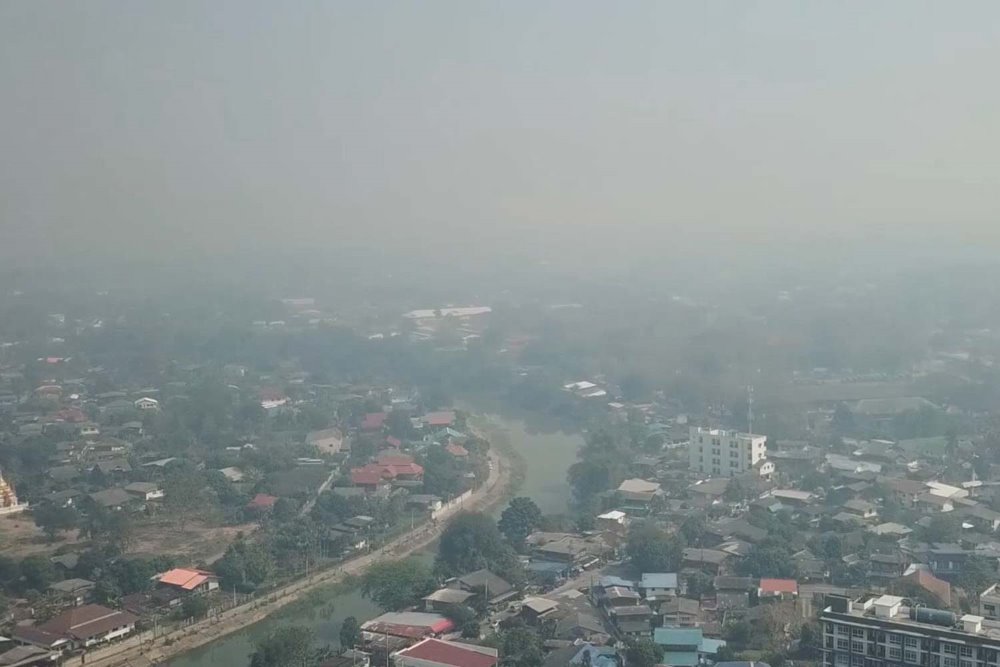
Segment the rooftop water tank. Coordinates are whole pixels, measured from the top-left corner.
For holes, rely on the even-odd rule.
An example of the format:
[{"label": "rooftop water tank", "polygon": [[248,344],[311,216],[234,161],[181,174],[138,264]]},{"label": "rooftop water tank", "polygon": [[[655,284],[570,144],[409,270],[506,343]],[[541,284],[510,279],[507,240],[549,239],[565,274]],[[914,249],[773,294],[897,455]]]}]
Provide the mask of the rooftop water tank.
[{"label": "rooftop water tank", "polygon": [[953,612],[944,610],[922,607],[910,608],[910,619],[920,622],[946,627],[950,627],[956,625],[956,616]]}]

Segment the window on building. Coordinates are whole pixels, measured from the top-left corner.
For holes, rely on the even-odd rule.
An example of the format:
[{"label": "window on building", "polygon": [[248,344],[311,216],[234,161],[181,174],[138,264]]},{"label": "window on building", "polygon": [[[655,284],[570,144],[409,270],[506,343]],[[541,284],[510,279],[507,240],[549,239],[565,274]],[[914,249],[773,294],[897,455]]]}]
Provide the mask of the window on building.
[{"label": "window on building", "polygon": [[846,638],[838,638],[837,641],[837,646],[836,646],[838,650],[847,651],[850,646],[850,641]]},{"label": "window on building", "polygon": [[905,637],[905,645],[908,647],[919,648],[919,639],[915,637]]},{"label": "window on building", "polygon": [[902,658],[902,649],[895,647],[890,647],[888,650],[888,659],[898,661]]},{"label": "window on building", "polygon": [[971,646],[960,646],[960,655],[963,657],[974,657],[974,650]]},{"label": "window on building", "polygon": [[851,659],[851,663],[852,667],[863,667],[864,663],[864,656],[858,655],[852,655]]},{"label": "window on building", "polygon": [[943,667],[957,667],[957,659],[954,657],[944,656],[942,663]]},{"label": "window on building", "polygon": [[862,641],[851,641],[851,651],[854,653],[863,654],[865,651],[865,643]]},{"label": "window on building", "polygon": [[953,655],[957,654],[957,645],[953,644],[946,643],[942,643],[942,649],[944,653],[948,654]]},{"label": "window on building", "polygon": [[835,667],[848,667],[849,663],[849,656],[846,654],[839,653],[835,655]]},{"label": "window on building", "polygon": [[860,628],[854,627],[856,628],[851,628],[851,636],[856,637],[863,638],[865,635],[865,628]]},{"label": "window on building", "polygon": [[904,653],[904,661],[911,664],[918,664],[920,663],[918,651],[908,649]]},{"label": "window on building", "polygon": [[902,636],[897,634],[893,634],[889,633],[888,636],[888,643],[892,645],[901,645],[902,641]]}]

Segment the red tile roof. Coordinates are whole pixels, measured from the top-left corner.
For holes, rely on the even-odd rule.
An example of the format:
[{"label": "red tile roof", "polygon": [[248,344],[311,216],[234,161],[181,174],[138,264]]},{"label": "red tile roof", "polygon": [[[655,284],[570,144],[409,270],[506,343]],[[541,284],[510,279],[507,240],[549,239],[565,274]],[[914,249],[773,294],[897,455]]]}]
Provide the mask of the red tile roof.
[{"label": "red tile roof", "polygon": [[399,652],[400,656],[456,667],[493,667],[499,661],[494,649],[493,655],[482,652],[484,647],[477,647],[479,650],[464,646],[455,642],[448,642],[429,638]]},{"label": "red tile roof", "polygon": [[365,415],[361,425],[362,430],[370,431],[379,430],[383,427],[387,418],[388,414],[384,412],[378,412],[376,413],[369,413]]},{"label": "red tile roof", "polygon": [[449,426],[455,422],[456,416],[454,411],[440,411],[426,414],[423,418],[424,423],[430,426],[435,426],[440,427],[445,426]]},{"label": "red tile roof", "polygon": [[382,470],[373,468],[371,464],[362,468],[351,469],[351,481],[354,486],[375,486],[384,481],[382,475]]},{"label": "red tile roof", "polygon": [[915,583],[936,596],[946,605],[950,605],[951,601],[951,585],[947,582],[937,577],[928,570],[919,569],[901,578]]},{"label": "red tile roof", "polygon": [[760,592],[773,594],[784,593],[789,593],[798,594],[798,585],[796,580],[786,579],[761,579],[759,585]]},{"label": "red tile roof", "polygon": [[464,447],[458,444],[454,443],[450,443],[445,448],[448,452],[454,456],[459,457],[467,457],[469,454],[468,450]]},{"label": "red tile roof", "polygon": [[398,448],[402,446],[402,441],[397,438],[389,435],[386,439],[386,443],[395,448]]},{"label": "red tile roof", "polygon": [[182,568],[175,568],[161,575],[158,581],[162,584],[179,587],[185,590],[193,590],[214,576],[212,573],[199,570]]},{"label": "red tile roof", "polygon": [[268,509],[272,508],[278,500],[278,497],[262,493],[257,493],[247,506],[254,509]]}]

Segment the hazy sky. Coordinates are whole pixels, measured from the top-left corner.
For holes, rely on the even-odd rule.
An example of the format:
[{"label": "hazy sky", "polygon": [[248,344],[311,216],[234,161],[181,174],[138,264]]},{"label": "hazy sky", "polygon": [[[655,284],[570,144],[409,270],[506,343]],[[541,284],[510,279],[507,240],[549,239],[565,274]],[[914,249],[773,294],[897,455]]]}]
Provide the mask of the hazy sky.
[{"label": "hazy sky", "polygon": [[427,253],[437,247],[531,246],[603,249],[616,242],[646,253],[668,252],[693,240],[770,242],[790,237],[825,242],[839,237],[997,239],[1000,211],[1000,2],[903,0],[675,2],[538,1],[318,2],[261,0],[136,2],[5,0],[0,9],[0,254],[18,259],[114,251],[135,255],[258,247],[328,247],[385,242]]}]

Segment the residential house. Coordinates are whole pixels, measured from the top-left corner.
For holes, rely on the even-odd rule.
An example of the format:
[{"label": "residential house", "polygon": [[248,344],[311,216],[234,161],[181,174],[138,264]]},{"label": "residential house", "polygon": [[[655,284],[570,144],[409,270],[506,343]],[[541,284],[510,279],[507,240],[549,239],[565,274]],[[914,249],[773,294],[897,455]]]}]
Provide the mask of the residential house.
[{"label": "residential house", "polygon": [[384,637],[395,637],[411,641],[415,641],[429,637],[437,637],[455,629],[454,623],[449,619],[439,614],[423,612],[387,612],[362,624],[361,629],[363,635],[379,640]]},{"label": "residential house", "polygon": [[361,423],[361,430],[369,432],[378,431],[382,430],[388,417],[388,413],[384,412],[377,412],[365,414]]},{"label": "residential house", "polygon": [[567,533],[534,532],[525,541],[526,545],[531,548],[532,554],[535,559],[569,564],[585,568],[590,567],[612,554],[613,550],[601,535],[585,537]]},{"label": "residential house", "polygon": [[22,643],[52,650],[67,650],[88,647],[107,642],[123,637],[134,631],[137,617],[131,613],[113,610],[99,605],[87,604],[66,611],[38,625],[16,627],[13,633],[14,639]]},{"label": "residential house", "polygon": [[979,614],[984,617],[991,620],[1000,621],[1000,584],[994,584],[981,593],[979,597]]},{"label": "residential house", "polygon": [[695,506],[702,507],[707,507],[722,501],[725,497],[725,494],[730,482],[730,478],[714,478],[697,482],[687,487],[688,494]]},{"label": "residential house", "polygon": [[159,401],[149,397],[142,397],[134,402],[134,407],[139,410],[145,411],[150,410],[159,410]]},{"label": "residential house", "polygon": [[113,458],[113,459],[98,461],[95,465],[91,467],[90,471],[98,470],[105,475],[120,476],[132,472],[132,467],[126,459],[120,458]]},{"label": "residential house", "polygon": [[555,650],[545,657],[544,667],[584,667],[588,665],[592,667],[620,667],[621,659],[616,648],[588,643],[582,643]]},{"label": "residential house", "polygon": [[648,512],[655,498],[659,497],[662,493],[660,483],[634,478],[622,482],[617,490],[617,496],[623,510],[629,513],[644,514]]},{"label": "residential house", "polygon": [[700,624],[702,617],[700,601],[683,597],[674,597],[661,602],[659,609],[663,627],[694,627]]},{"label": "residential house", "polygon": [[251,511],[260,513],[272,511],[279,498],[275,496],[263,493],[257,493],[254,497],[247,505],[247,509]]},{"label": "residential house", "polygon": [[42,648],[28,645],[29,646],[17,646],[6,651],[0,652],[0,667],[37,667],[56,664],[59,658],[59,654]]},{"label": "residential house", "polygon": [[517,595],[517,590],[508,582],[486,569],[481,569],[459,577],[448,583],[450,587],[474,593],[482,592],[490,605],[498,605]]},{"label": "residential house", "polygon": [[792,579],[761,578],[758,587],[758,598],[762,600],[769,599],[792,599],[798,597],[798,584],[796,580]]},{"label": "residential house", "polygon": [[620,510],[611,510],[611,511],[601,514],[596,517],[596,523],[597,527],[604,530],[608,530],[616,532],[621,532],[628,528],[630,521],[628,515]]},{"label": "residential house", "polygon": [[873,519],[877,517],[877,509],[875,505],[867,501],[860,499],[851,499],[844,503],[842,507],[845,512],[855,515],[865,520]]},{"label": "residential house", "polygon": [[456,420],[456,415],[454,411],[440,411],[428,413],[421,418],[422,423],[427,427],[436,428],[448,428],[455,424]]},{"label": "residential house", "polygon": [[219,589],[219,578],[212,572],[197,569],[175,568],[166,572],[156,575],[154,579],[159,587],[167,588],[185,594],[200,594]]},{"label": "residential house", "polygon": [[887,582],[901,577],[909,564],[909,559],[901,553],[873,553],[868,558],[868,578],[877,582]]},{"label": "residential house", "polygon": [[125,491],[133,496],[138,500],[147,501],[163,499],[165,495],[164,491],[157,483],[149,482],[134,482],[125,486]]},{"label": "residential house", "polygon": [[424,611],[430,612],[447,613],[459,607],[466,606],[470,599],[474,598],[476,593],[454,588],[441,588],[422,598]]},{"label": "residential house", "polygon": [[651,628],[652,610],[648,605],[642,604],[632,605],[612,606],[605,609],[610,621],[614,624],[619,634],[629,638],[648,637]]},{"label": "residential house", "polygon": [[757,583],[754,579],[747,577],[723,576],[716,576],[713,582],[716,593],[716,608],[721,611],[736,611],[748,609],[750,600],[750,593],[757,590]]},{"label": "residential house", "polygon": [[393,654],[393,662],[396,667],[495,667],[498,662],[498,649],[481,646],[441,640],[433,638],[428,638]]},{"label": "residential house", "polygon": [[926,591],[937,599],[942,607],[947,608],[951,606],[951,584],[935,576],[925,564],[912,564],[907,570],[899,581],[911,583]]},{"label": "residential house", "polygon": [[114,487],[90,494],[89,497],[94,504],[104,509],[114,511],[120,511],[129,508],[134,502],[134,497],[122,488]]},{"label": "residential house", "polygon": [[673,667],[695,667],[711,660],[726,643],[722,640],[705,638],[701,628],[677,628],[661,627],[654,630],[653,641],[663,647],[664,651],[662,662]]},{"label": "residential house", "polygon": [[559,603],[553,600],[547,598],[534,596],[530,596],[525,598],[522,604],[520,615],[529,625],[538,625],[544,620],[555,616],[559,608]]},{"label": "residential house", "polygon": [[970,506],[964,506],[958,509],[957,511],[964,521],[971,524],[976,529],[988,533],[996,532],[1000,527],[1000,513],[981,505],[978,504]]},{"label": "residential house", "polygon": [[92,581],[78,578],[72,578],[56,582],[50,585],[49,590],[54,593],[60,598],[72,606],[80,606],[90,601],[96,584]]},{"label": "residential house", "polygon": [[644,598],[648,601],[654,602],[664,600],[668,598],[676,597],[679,587],[678,578],[676,573],[642,573],[639,585],[640,590]]},{"label": "residential house", "polygon": [[685,548],[683,551],[683,563],[685,567],[691,568],[703,571],[709,574],[719,574],[724,570],[726,561],[730,557],[729,553],[712,549],[692,548]]}]

